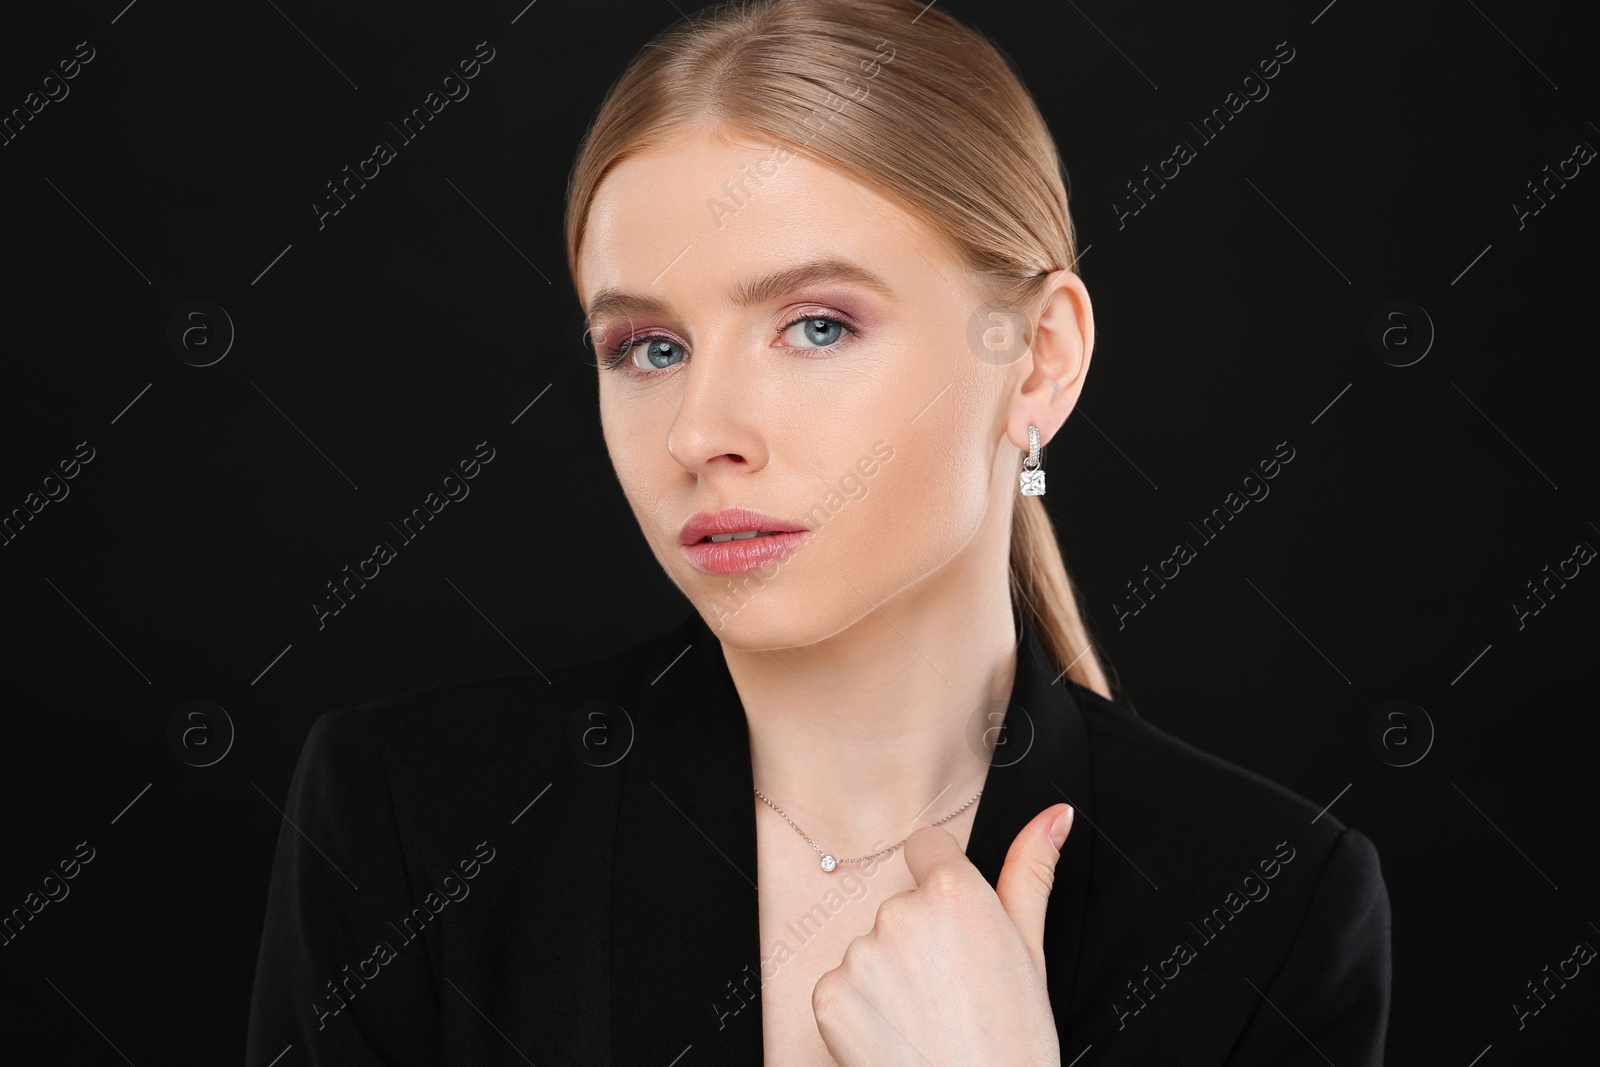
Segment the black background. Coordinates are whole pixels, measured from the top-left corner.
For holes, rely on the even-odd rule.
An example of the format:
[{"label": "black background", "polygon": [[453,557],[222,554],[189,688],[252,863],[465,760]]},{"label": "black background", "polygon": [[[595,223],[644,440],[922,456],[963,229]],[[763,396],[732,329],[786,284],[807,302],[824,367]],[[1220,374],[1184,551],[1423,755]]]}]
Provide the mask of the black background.
[{"label": "black background", "polygon": [[[5,247],[1,512],[10,513],[83,440],[95,457],[0,553],[6,627],[2,911],[8,912],[83,840],[97,855],[1,954],[8,1052],[35,1046],[72,1063],[231,1062],[239,1058],[283,794],[307,729],[323,710],[413,686],[573,663],[657,635],[690,611],[650,555],[610,469],[562,249],[562,193],[577,141],[605,89],[640,43],[680,15],[670,2],[318,5],[292,0],[229,5],[113,0],[10,12],[0,43],[0,110],[8,113],[84,40],[96,56],[0,153]],[[1130,700],[1149,721],[1323,804],[1377,843],[1394,908],[1395,983],[1388,1053],[1394,1063],[1534,1063],[1591,1050],[1600,977],[1587,968],[1519,1031],[1511,1000],[1583,939],[1597,945],[1593,670],[1600,579],[1587,566],[1520,629],[1511,602],[1583,542],[1600,546],[1593,426],[1595,163],[1520,225],[1512,203],[1581,141],[1600,147],[1593,27],[1557,4],[1364,2],[1131,4],[948,3],[1013,56],[1062,146],[1098,339],[1083,401],[1046,453],[1051,509],[1089,616]],[[497,452],[470,489],[319,632],[311,603],[485,439]],[[321,231],[311,204],[483,40],[496,51],[480,77]],[[1247,75],[1284,40],[1296,57],[1146,208],[1119,228],[1113,205]],[[180,763],[165,734],[174,708],[196,698],[223,705],[238,733],[225,759],[207,768]],[[1395,698],[1425,707],[1437,735],[1420,763],[1390,767],[1367,742],[1372,710]],[[238,335],[220,363],[188,366],[166,342],[173,311],[198,298],[224,307]],[[1373,312],[1397,298],[1424,307],[1437,334],[1423,360],[1396,368],[1366,342]],[[1296,457],[1211,545],[1191,529],[1284,440]],[[1120,630],[1113,602],[1183,539],[1199,556]]]}]

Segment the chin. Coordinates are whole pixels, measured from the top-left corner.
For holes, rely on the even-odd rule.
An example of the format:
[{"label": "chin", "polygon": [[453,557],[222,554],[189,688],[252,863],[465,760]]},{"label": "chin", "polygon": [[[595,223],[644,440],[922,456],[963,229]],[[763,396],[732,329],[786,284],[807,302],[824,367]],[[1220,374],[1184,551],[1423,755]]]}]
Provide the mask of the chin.
[{"label": "chin", "polygon": [[726,645],[744,651],[762,651],[809,645],[827,636],[826,628],[807,598],[794,596],[795,590],[781,590],[771,585],[756,590],[752,582],[752,592],[741,591],[737,598],[724,586],[712,585],[706,592],[691,596],[691,600],[712,633]]}]

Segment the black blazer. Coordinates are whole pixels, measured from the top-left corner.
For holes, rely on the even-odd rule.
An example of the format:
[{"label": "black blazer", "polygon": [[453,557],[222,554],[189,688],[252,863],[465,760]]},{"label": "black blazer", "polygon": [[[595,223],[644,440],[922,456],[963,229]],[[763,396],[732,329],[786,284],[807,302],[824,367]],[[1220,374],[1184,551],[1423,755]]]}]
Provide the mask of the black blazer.
[{"label": "black blazer", "polygon": [[[657,1067],[762,1062],[755,812],[746,720],[717,638],[696,613],[668,635],[596,662],[554,671],[437,687],[330,712],[314,723],[292,779],[277,847],[250,1015],[246,1065],[635,1064]],[[1044,808],[1066,799],[1077,811],[1048,906],[1044,951],[1063,1064],[1362,1065],[1382,1063],[1391,976],[1389,904],[1375,848],[1366,837],[1287,789],[1200,751],[1051,670],[1035,631],[1016,613],[1021,638],[1012,697],[974,820],[966,853],[993,886],[1014,835]]]}]

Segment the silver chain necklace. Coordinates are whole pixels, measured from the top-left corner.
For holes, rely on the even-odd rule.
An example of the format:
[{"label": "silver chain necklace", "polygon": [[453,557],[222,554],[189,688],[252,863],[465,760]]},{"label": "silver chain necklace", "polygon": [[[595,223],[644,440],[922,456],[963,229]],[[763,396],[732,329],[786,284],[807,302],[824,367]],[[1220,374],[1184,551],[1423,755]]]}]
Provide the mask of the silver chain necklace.
[{"label": "silver chain necklace", "polygon": [[[756,795],[771,807],[803,837],[820,856],[820,865],[823,871],[831,873],[841,864],[856,864],[890,854],[907,840],[910,835],[888,848],[866,856],[854,859],[836,859],[833,855],[823,852],[810,837],[803,832],[782,810],[756,788]],[[981,791],[950,814],[931,824],[937,826],[948,821],[958,815],[981,797]]]}]

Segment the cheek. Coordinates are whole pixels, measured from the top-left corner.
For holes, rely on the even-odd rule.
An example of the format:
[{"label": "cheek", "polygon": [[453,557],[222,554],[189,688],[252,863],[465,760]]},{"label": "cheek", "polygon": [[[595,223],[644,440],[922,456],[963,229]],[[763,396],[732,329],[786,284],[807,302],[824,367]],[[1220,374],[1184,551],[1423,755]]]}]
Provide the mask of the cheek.
[{"label": "cheek", "polygon": [[600,408],[602,431],[611,463],[626,497],[642,520],[641,505],[653,499],[660,479],[659,464],[662,459],[671,460],[664,448],[665,427],[657,431],[647,405],[633,405],[610,398],[602,388]]},{"label": "cheek", "polygon": [[957,424],[955,419],[936,419],[931,410],[915,422],[881,438],[894,448],[891,460],[880,464],[875,476],[862,480],[869,489],[863,507],[866,529],[858,529],[867,553],[886,571],[905,571],[904,578],[910,580],[947,561],[972,539],[988,510],[991,474],[984,458],[988,454],[976,427]]},{"label": "cheek", "polygon": [[[810,413],[802,435],[817,442],[835,442],[829,450],[834,471],[849,470],[866,490],[859,500],[844,505],[833,542],[841,556],[829,562],[848,570],[863,591],[882,580],[887,588],[912,582],[948,561],[970,542],[983,523],[991,499],[993,433],[994,383],[979,372],[989,369],[943,343],[937,331],[913,336],[897,351],[886,353],[867,380],[841,392],[854,402]],[[869,477],[852,465],[880,440],[893,452]],[[948,392],[936,396],[948,381]],[[838,445],[849,441],[848,453]]]}]

